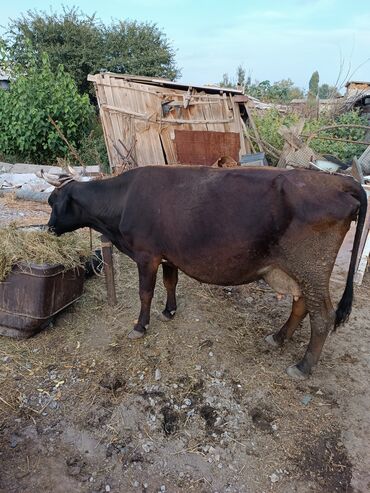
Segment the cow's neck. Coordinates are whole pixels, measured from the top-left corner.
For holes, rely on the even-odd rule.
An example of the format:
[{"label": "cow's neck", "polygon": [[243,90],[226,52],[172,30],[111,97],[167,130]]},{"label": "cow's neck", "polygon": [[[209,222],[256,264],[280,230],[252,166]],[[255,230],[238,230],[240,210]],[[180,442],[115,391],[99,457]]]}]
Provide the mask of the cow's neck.
[{"label": "cow's neck", "polygon": [[[82,183],[75,187],[73,198],[83,211],[83,218],[84,226],[90,227],[112,239],[119,230],[119,224],[121,217],[121,209],[118,203],[120,197],[116,197],[110,180],[97,181]],[[123,187],[121,187],[120,194],[121,198],[124,193]]]}]

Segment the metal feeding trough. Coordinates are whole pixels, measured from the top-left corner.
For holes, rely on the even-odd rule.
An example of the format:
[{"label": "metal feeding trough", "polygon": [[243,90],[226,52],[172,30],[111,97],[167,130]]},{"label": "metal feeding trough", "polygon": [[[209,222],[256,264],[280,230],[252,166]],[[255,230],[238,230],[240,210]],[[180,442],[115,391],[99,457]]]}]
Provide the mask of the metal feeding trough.
[{"label": "metal feeding trough", "polygon": [[20,263],[14,266],[12,271],[3,282],[0,282],[0,334],[20,338],[28,338],[47,327],[58,313],[81,297],[83,289],[85,271],[83,267],[77,267],[66,271],[62,265],[44,265]]},{"label": "metal feeding trough", "polygon": [[[107,303],[112,306],[117,303],[114,280],[114,272],[112,252],[112,245],[108,239],[101,236],[102,245],[100,249],[96,249],[93,255],[85,262],[84,266],[79,266],[66,270],[62,264],[57,265],[26,263],[17,263],[4,281],[0,282],[0,335],[21,338],[28,338],[46,328],[53,320],[56,315],[80,298],[83,292],[84,280],[104,270],[107,289]],[[45,230],[47,226],[25,226],[22,230]]]},{"label": "metal feeding trough", "polygon": [[[21,338],[28,338],[47,327],[58,313],[79,299],[82,294],[85,275],[85,269],[80,266],[67,270],[60,264],[55,265],[27,263],[22,262],[14,265],[12,270],[5,280],[0,283],[0,335]],[[45,226],[28,226],[23,230],[43,230]]]}]

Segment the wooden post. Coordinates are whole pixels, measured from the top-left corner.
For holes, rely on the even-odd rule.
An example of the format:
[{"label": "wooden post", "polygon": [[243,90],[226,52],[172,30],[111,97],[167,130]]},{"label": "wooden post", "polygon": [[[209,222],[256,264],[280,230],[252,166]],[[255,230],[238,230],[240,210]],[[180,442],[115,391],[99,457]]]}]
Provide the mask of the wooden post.
[{"label": "wooden post", "polygon": [[107,292],[107,300],[109,305],[113,306],[117,304],[117,300],[115,287],[114,276],[114,271],[112,249],[112,244],[106,236],[102,235],[101,238],[102,250],[102,254],[104,266],[104,270]]}]

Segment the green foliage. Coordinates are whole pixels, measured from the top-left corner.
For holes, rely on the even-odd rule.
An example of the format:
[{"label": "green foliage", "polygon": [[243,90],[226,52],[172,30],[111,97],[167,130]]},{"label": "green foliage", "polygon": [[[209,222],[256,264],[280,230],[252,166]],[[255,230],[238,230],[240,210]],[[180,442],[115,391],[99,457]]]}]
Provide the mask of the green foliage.
[{"label": "green foliage", "polygon": [[[330,154],[336,156],[344,162],[351,161],[354,156],[360,156],[367,146],[342,142],[325,140],[313,139],[310,144],[312,148],[321,154]],[[351,111],[341,115],[334,119],[322,116],[318,120],[314,119],[306,121],[304,129],[304,133],[309,134],[313,133],[322,127],[332,125],[368,125],[367,120],[356,111]],[[352,140],[357,141],[364,141],[366,130],[357,128],[348,128],[344,127],[321,132],[318,136],[325,137],[332,137]]]},{"label": "green foliage", "polygon": [[[99,119],[97,117],[90,132],[82,138],[78,151],[79,156],[85,165],[101,165],[102,170],[108,173],[110,172],[109,163],[102,126]],[[72,155],[69,159],[73,160]]]},{"label": "green foliage", "polygon": [[171,79],[178,77],[180,73],[175,64],[175,52],[164,34],[155,24],[132,21],[113,22],[109,25],[104,25],[93,16],[86,15],[75,7],[70,8],[64,7],[62,13],[50,13],[39,11],[30,11],[9,23],[6,39],[2,42],[6,42],[12,63],[20,66],[23,70],[27,68],[28,58],[27,53],[30,46],[36,60],[41,63],[42,54],[47,52],[53,71],[62,63],[67,73],[71,75],[77,84],[80,92],[88,92],[89,86],[87,79],[88,74],[104,70],[141,75],[167,77]]},{"label": "green foliage", "polygon": [[[281,114],[276,109],[272,109],[261,114],[256,114],[254,117],[257,128],[262,139],[281,151],[284,143],[283,139],[278,132],[279,128],[283,125],[290,126],[298,122],[299,117],[296,113],[286,114]],[[330,154],[335,156],[344,162],[350,161],[355,156],[359,156],[367,146],[334,141],[314,139],[309,146],[321,154]],[[341,115],[334,119],[327,116],[322,116],[318,119],[306,119],[304,128],[302,133],[307,135],[315,132],[324,126],[349,124],[360,125],[366,125],[367,123],[365,118],[359,115],[357,111],[351,111]],[[339,128],[332,130],[324,131],[319,134],[321,136],[328,136],[353,140],[363,140],[366,130],[355,128]],[[275,164],[275,160],[271,159],[271,163]]]},{"label": "green foliage", "polygon": [[246,92],[252,96],[267,102],[273,102],[286,104],[295,99],[303,97],[303,91],[295,85],[291,79],[283,79],[283,80],[272,83],[268,80],[257,83],[251,84],[246,88]]},{"label": "green foliage", "polygon": [[223,74],[223,80],[218,84],[222,87],[237,88],[242,90],[247,94],[267,102],[272,102],[284,104],[289,103],[292,99],[301,98],[304,96],[303,91],[295,85],[291,79],[285,79],[272,83],[268,80],[260,82],[256,81],[252,83],[250,75],[247,78],[245,69],[241,65],[237,67],[235,78],[231,78],[227,73]]},{"label": "green foliage", "polygon": [[259,133],[262,139],[280,150],[283,146],[284,140],[278,132],[279,128],[283,125],[288,127],[293,125],[299,121],[299,117],[296,113],[282,114],[274,108],[262,113],[257,113],[253,116]]},{"label": "green foliage", "polygon": [[338,91],[336,86],[332,86],[325,83],[325,84],[320,85],[318,91],[318,95],[320,99],[327,99],[337,97],[341,96],[340,95],[339,91]]},{"label": "green foliage", "polygon": [[48,116],[55,120],[67,139],[74,147],[78,147],[80,140],[89,131],[94,112],[87,95],[80,95],[72,78],[59,66],[56,70],[52,69],[47,56],[43,55],[40,65],[35,65],[28,56],[28,70],[27,75],[19,75],[11,84],[9,91],[0,91],[0,152],[4,155],[17,155],[23,159],[41,163],[53,162],[58,157],[67,156],[68,148],[49,121]]},{"label": "green foliage", "polygon": [[117,21],[104,28],[103,33],[103,45],[104,53],[103,68],[113,72],[155,77],[164,77],[172,80],[180,75],[175,63],[175,53],[165,36],[156,25],[148,22],[142,23],[135,21]]},{"label": "green foliage", "polygon": [[309,82],[309,98],[316,98],[318,94],[319,88],[319,75],[318,71],[314,71],[312,75]]}]

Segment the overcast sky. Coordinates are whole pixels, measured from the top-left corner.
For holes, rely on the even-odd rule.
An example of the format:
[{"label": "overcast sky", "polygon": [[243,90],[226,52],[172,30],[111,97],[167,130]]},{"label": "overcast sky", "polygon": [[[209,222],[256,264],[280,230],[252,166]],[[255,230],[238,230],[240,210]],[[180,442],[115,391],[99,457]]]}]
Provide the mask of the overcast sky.
[{"label": "overcast sky", "polygon": [[[84,12],[90,14],[95,12],[102,21],[109,23],[112,18],[155,22],[165,33],[176,51],[177,62],[182,71],[181,80],[186,83],[200,84],[220,82],[224,73],[234,74],[237,66],[241,64],[254,79],[275,81],[289,77],[300,87],[307,88],[309,78],[314,70],[319,70],[320,83],[334,84],[338,77],[342,59],[344,63],[343,78],[348,70],[352,80],[370,80],[370,0],[358,0],[353,3],[347,0],[197,0],[168,0],[77,0],[73,1],[63,0],[62,4],[68,6],[76,5]],[[29,9],[50,10],[52,4],[54,10],[58,10],[57,4],[48,0],[2,0],[0,10],[0,24],[7,26],[9,18],[15,18]]]}]

